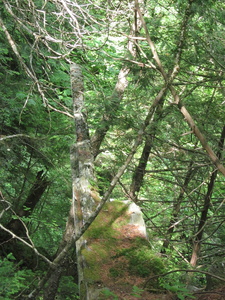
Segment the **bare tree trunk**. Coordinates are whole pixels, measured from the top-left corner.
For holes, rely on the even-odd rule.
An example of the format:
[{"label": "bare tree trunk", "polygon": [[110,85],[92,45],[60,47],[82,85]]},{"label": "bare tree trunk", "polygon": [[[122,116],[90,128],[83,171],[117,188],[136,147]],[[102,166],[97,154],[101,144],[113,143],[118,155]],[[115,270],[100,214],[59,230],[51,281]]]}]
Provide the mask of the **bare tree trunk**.
[{"label": "bare tree trunk", "polygon": [[99,125],[94,134],[91,140],[94,156],[95,157],[98,155],[101,144],[104,139],[106,134],[110,127],[115,117],[124,93],[124,92],[128,85],[128,82],[126,78],[130,71],[130,68],[124,66],[120,71],[119,73],[117,82],[114,90],[110,98],[110,107],[106,108],[106,110]]},{"label": "bare tree trunk", "polygon": [[205,138],[195,123],[192,117],[186,108],[180,100],[174,89],[172,88],[174,99],[177,105],[193,132],[200,142],[207,153],[209,157],[213,163],[224,176],[225,176],[225,168],[222,163],[221,163],[219,158],[214,152],[207,142]]}]

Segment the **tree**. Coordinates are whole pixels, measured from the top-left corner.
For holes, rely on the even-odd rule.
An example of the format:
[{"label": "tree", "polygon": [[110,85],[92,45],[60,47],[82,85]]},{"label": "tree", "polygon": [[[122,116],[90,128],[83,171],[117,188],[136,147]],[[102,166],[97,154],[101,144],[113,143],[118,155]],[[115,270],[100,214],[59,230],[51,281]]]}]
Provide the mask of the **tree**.
[{"label": "tree", "polygon": [[[63,207],[64,217],[69,212],[64,234],[55,236],[50,230],[48,235],[53,237],[55,253],[49,253],[54,257],[51,261],[46,257],[48,272],[38,287],[28,294],[30,298],[35,297],[43,289],[45,299],[54,299],[60,278],[68,265],[68,258],[76,244],[76,248],[81,296],[88,295],[88,287],[82,288],[82,270],[79,252],[82,242],[82,234],[86,231],[109,197],[123,198],[127,197],[140,204],[145,212],[147,222],[162,239],[167,239],[162,246],[167,247],[177,241],[186,242],[185,246],[179,244],[178,256],[188,263],[193,248],[189,241],[194,238],[194,246],[202,244],[203,232],[207,233],[207,217],[210,213],[209,201],[214,193],[222,198],[221,188],[225,172],[221,147],[217,143],[219,131],[223,126],[224,71],[222,37],[224,33],[223,15],[224,3],[207,1],[160,1],[110,2],[107,6],[100,1],[56,1],[30,1],[27,9],[27,3],[4,0],[1,8],[2,12],[0,23],[6,41],[1,56],[3,63],[2,78],[9,71],[9,77],[4,79],[7,90],[3,98],[4,116],[1,140],[11,170],[2,172],[2,178],[16,178],[9,186],[5,181],[3,188],[4,204],[16,205],[16,199],[21,199],[19,210],[23,207],[35,182],[35,177],[41,169],[48,171],[48,180],[53,182],[49,188],[49,199],[54,199],[54,188],[63,184],[59,174],[65,173],[64,180],[68,186],[69,171],[68,150],[74,140],[72,120],[76,123],[76,143],[71,149],[71,164],[73,187],[72,202],[66,201],[64,206],[61,196],[68,199],[71,195],[68,188],[58,196],[58,207],[55,211],[58,226],[64,226],[64,220],[60,220],[59,210]],[[35,234],[40,224],[32,218],[41,206],[39,197],[30,211],[32,239],[40,242]],[[8,206],[4,206],[4,228],[11,236],[14,232],[9,229],[13,212],[8,215]],[[45,203],[37,214],[46,221],[51,216],[49,203]],[[15,95],[21,104],[7,102],[21,85],[22,89]],[[213,174],[209,186],[215,186],[214,191],[205,189],[205,182],[209,182],[208,174]],[[13,168],[10,159],[15,161],[23,158],[17,169]],[[103,167],[102,162],[104,152],[110,153]],[[6,150],[16,144],[16,151],[10,154]],[[17,111],[9,114],[6,110],[14,105]],[[17,177],[26,169],[24,180]],[[27,182],[31,173],[34,182]],[[217,169],[222,174],[216,178]],[[60,170],[63,161],[66,167]],[[157,201],[161,201],[162,206],[158,207]],[[157,194],[152,200],[150,194]],[[32,110],[37,112],[36,119]],[[70,79],[72,83],[72,93],[70,87]],[[19,82],[15,89],[14,82]]]}]

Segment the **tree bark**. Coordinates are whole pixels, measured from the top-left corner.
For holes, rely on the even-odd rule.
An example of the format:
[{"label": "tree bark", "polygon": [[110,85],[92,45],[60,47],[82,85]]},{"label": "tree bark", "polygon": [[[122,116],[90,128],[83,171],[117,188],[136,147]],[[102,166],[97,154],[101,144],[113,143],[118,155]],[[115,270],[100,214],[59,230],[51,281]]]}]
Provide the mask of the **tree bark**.
[{"label": "tree bark", "polygon": [[83,94],[84,90],[83,77],[80,66],[72,63],[70,72],[71,74],[71,84],[73,100],[73,110],[76,132],[76,142],[71,148],[71,154],[72,190],[72,202],[65,230],[55,261],[55,266],[53,270],[49,269],[48,285],[44,290],[44,300],[54,300],[57,292],[59,281],[63,271],[67,268],[69,255],[71,247],[76,247],[77,259],[78,282],[80,294],[80,299],[89,299],[89,287],[88,282],[85,282],[83,270],[85,263],[84,259],[81,255],[82,247],[86,244],[82,237],[76,241],[76,246],[74,239],[80,232],[82,227],[93,213],[94,212],[99,201],[100,201],[97,190],[95,186],[96,180],[94,173],[94,157],[91,150],[91,146],[86,118],[84,111],[84,98]]},{"label": "tree bark", "polygon": [[24,247],[23,243],[17,239],[11,238],[13,233],[14,234],[23,240],[29,242],[29,238],[27,234],[27,230],[25,223],[22,222],[21,217],[29,217],[32,213],[37,204],[40,200],[46,189],[50,183],[43,172],[42,170],[37,173],[36,179],[32,186],[26,199],[23,205],[16,213],[19,218],[15,219],[11,219],[9,223],[4,227],[10,231],[1,230],[0,238],[0,242],[2,251],[12,252],[16,259],[19,261],[23,260],[25,265],[29,266],[31,268],[36,267],[37,261],[37,257],[36,253],[32,250],[28,248],[25,254],[23,246]]},{"label": "tree bark", "polygon": [[91,140],[94,157],[96,157],[99,153],[100,147],[104,139],[106,134],[110,127],[115,117],[124,93],[128,85],[128,82],[126,78],[130,71],[130,68],[123,66],[119,73],[117,82],[114,90],[110,98],[110,106],[107,107],[105,112],[100,123],[97,128],[94,135],[93,135]]}]

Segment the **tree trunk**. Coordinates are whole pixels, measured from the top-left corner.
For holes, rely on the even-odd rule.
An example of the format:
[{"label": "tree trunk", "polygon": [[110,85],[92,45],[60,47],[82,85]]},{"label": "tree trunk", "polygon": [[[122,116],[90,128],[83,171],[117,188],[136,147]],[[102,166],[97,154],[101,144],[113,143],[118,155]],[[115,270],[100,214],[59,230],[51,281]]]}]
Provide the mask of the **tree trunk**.
[{"label": "tree trunk", "polygon": [[[199,223],[197,232],[195,237],[192,254],[190,262],[191,267],[196,267],[197,263],[197,259],[198,259],[201,247],[202,239],[203,234],[205,225],[207,220],[208,211],[210,207],[211,202],[211,198],[213,191],[215,181],[217,176],[218,170],[215,170],[212,174],[208,185],[208,189],[204,199],[203,209],[202,210]],[[218,150],[217,155],[218,159],[221,159],[222,155],[224,142],[225,138],[225,125],[222,130],[220,139],[218,145]]]},{"label": "tree trunk", "polygon": [[[46,177],[43,173],[43,171],[39,171],[37,174],[36,179],[33,185],[30,190],[26,200],[24,203],[22,208],[20,208],[18,212],[16,212],[19,217],[26,217],[30,216],[46,189],[48,187],[50,182],[48,181]],[[19,219],[12,219],[6,227],[13,231],[15,234],[21,237],[26,238],[26,230],[23,225]]]},{"label": "tree trunk", "polygon": [[62,272],[67,268],[69,255],[71,247],[76,247],[77,259],[78,281],[80,295],[80,299],[89,299],[89,285],[84,279],[83,269],[85,265],[84,259],[81,255],[81,250],[85,243],[82,237],[75,244],[74,239],[80,232],[82,227],[95,210],[97,205],[100,200],[95,185],[96,179],[94,173],[94,157],[91,151],[91,146],[84,108],[84,101],[83,94],[84,90],[83,81],[83,77],[80,66],[76,64],[71,64],[71,83],[73,99],[73,107],[76,132],[76,143],[71,148],[71,157],[72,187],[73,197],[70,211],[66,226],[66,229],[55,260],[55,266],[53,270],[49,270],[48,285],[44,290],[44,300],[54,300]]},{"label": "tree trunk", "polygon": [[[27,230],[25,223],[23,224],[22,219],[18,219],[22,217],[29,217],[32,213],[34,209],[44,193],[46,189],[50,183],[46,177],[43,173],[43,171],[39,171],[37,174],[36,179],[32,186],[26,199],[23,205],[16,213],[19,218],[16,219],[11,219],[9,223],[5,227],[16,235],[24,240],[28,241]],[[16,239],[12,239],[10,233],[5,231],[0,230],[0,237],[1,251],[5,251],[9,253],[11,252],[15,257],[18,261],[24,261],[24,264],[31,268],[37,266],[37,257],[35,252],[29,248],[24,251],[24,245]]]},{"label": "tree trunk", "polygon": [[124,92],[128,85],[128,82],[126,78],[130,71],[130,68],[124,66],[120,71],[119,73],[117,82],[114,90],[110,98],[110,106],[105,108],[107,109],[106,110],[99,125],[94,134],[91,140],[93,151],[94,156],[95,158],[98,154],[103,140],[104,140],[105,136],[111,125],[115,117],[124,93]]},{"label": "tree trunk", "polygon": [[[101,121],[99,125],[91,139],[92,149],[93,154],[95,158],[99,153],[100,147],[104,139],[106,134],[113,122],[116,116],[116,113],[119,107],[125,91],[128,85],[128,82],[126,78],[132,69],[124,65],[121,69],[119,73],[116,85],[110,98],[110,105],[106,109]],[[135,9],[134,14],[134,21],[130,29],[130,37],[137,37],[142,26],[142,24],[138,17],[137,11]],[[131,38],[128,42],[127,48],[130,56],[131,54],[134,59],[137,54],[136,46]]]},{"label": "tree trunk", "polygon": [[192,160],[189,166],[188,171],[185,178],[184,183],[180,190],[179,196],[178,197],[174,202],[173,207],[173,211],[170,222],[168,228],[167,233],[167,237],[164,242],[161,251],[161,253],[165,253],[169,246],[171,237],[174,231],[175,225],[175,224],[178,220],[178,216],[180,211],[180,207],[185,193],[189,183],[195,171],[192,167],[193,166],[193,162]]},{"label": "tree trunk", "polygon": [[148,160],[152,147],[157,131],[159,124],[159,123],[162,118],[162,112],[165,96],[159,101],[158,106],[157,105],[154,115],[153,119],[149,127],[148,134],[146,134],[146,138],[144,147],[143,148],[141,157],[140,157],[138,165],[137,165],[133,174],[132,181],[130,187],[129,196],[133,201],[137,201],[137,193],[139,192],[143,182],[143,180],[145,173]]}]

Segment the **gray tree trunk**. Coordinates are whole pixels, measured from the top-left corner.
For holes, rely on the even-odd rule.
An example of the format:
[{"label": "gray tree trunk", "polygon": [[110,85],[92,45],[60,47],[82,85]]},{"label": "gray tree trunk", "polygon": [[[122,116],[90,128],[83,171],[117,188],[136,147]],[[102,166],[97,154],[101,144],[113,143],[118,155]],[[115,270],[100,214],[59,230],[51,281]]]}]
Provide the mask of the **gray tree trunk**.
[{"label": "gray tree trunk", "polygon": [[[95,210],[100,200],[95,186],[96,180],[94,173],[94,157],[91,150],[91,146],[84,108],[84,100],[83,93],[84,89],[83,84],[83,78],[80,66],[74,63],[71,67],[71,80],[73,100],[74,116],[76,131],[76,142],[71,149],[71,160],[72,182],[73,192],[72,205],[70,214],[71,222],[70,222],[72,226],[68,226],[68,239],[72,235],[74,230],[75,235],[79,234],[82,226],[87,222],[89,218]],[[84,258],[81,254],[82,247],[85,247],[85,241],[82,236],[76,243],[76,244],[78,279],[80,299],[89,300],[89,285],[84,276],[84,269],[85,263]]]}]

